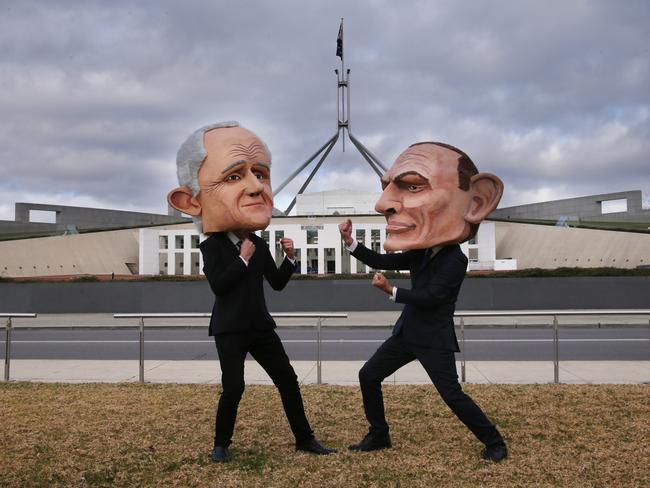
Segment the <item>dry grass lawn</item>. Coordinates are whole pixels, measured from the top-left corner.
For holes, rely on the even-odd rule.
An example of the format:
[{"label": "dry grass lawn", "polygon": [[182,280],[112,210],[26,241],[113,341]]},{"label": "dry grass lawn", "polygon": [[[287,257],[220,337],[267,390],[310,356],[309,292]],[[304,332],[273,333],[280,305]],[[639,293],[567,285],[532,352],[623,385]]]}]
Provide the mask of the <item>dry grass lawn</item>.
[{"label": "dry grass lawn", "polygon": [[509,443],[510,457],[498,466],[478,460],[481,446],[442,403],[432,386],[386,386],[385,395],[394,448],[373,453],[349,453],[345,446],[360,439],[366,429],[358,387],[306,386],[302,388],[308,415],[319,439],[340,450],[336,455],[322,457],[295,452],[292,439],[276,390],[267,386],[248,386],[241,404],[232,452],[233,462],[215,466],[208,457],[212,442],[214,409],[219,385],[78,385],[15,383],[0,385],[0,487],[61,486],[146,486],[283,487],[306,486],[329,487],[512,487],[535,486],[579,487],[650,487],[650,387],[645,385],[620,386],[520,385],[468,385],[465,389],[498,425]]}]

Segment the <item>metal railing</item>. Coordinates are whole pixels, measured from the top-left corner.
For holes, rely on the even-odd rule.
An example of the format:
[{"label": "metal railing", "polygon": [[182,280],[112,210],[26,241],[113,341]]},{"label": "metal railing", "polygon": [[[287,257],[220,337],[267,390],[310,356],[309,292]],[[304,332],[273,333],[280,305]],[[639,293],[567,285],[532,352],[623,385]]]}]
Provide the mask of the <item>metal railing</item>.
[{"label": "metal railing", "polygon": [[[160,319],[169,318],[173,319],[194,318],[211,318],[211,313],[117,313],[112,316],[117,319],[140,319],[137,326],[124,325],[117,327],[121,330],[137,328],[139,333],[139,382],[144,382],[144,365],[145,319]],[[274,313],[270,315],[275,318],[317,318],[316,324],[317,362],[317,383],[322,384],[321,338],[323,322],[328,318],[348,318],[348,313]],[[5,328],[6,332],[5,362],[4,381],[10,381],[11,347],[11,341],[12,331],[16,329],[12,324],[11,318],[36,318],[37,314],[29,313],[0,314],[0,318],[4,317],[8,318]],[[64,330],[87,329],[99,330],[104,329],[114,330],[116,326],[79,325],[65,326],[30,325],[18,327],[22,330],[49,329]],[[163,327],[167,329],[205,328],[205,325],[173,325]]]},{"label": "metal railing", "polygon": [[36,318],[38,314],[32,313],[0,313],[0,318],[7,318],[5,329],[6,334],[5,347],[4,381],[9,381],[10,373],[11,343],[11,339],[13,327],[12,324],[12,318]]},{"label": "metal railing", "polygon": [[[461,339],[462,348],[461,357],[461,381],[466,382],[466,373],[465,346],[464,331],[466,326],[464,322],[465,318],[478,317],[552,317],[553,338],[554,348],[554,383],[559,383],[559,341],[558,328],[559,326],[558,317],[567,316],[592,316],[596,315],[613,316],[617,315],[622,316],[650,316],[650,309],[630,309],[608,310],[539,310],[491,311],[457,311],[455,315],[460,319]],[[649,343],[650,346],[650,318],[648,319]]]},{"label": "metal railing", "polygon": [[[553,330],[553,355],[554,383],[559,383],[559,324],[558,317],[571,316],[650,316],[650,309],[623,309],[619,310],[534,310],[496,311],[457,311],[455,317],[459,319],[461,350],[461,382],[466,382],[465,329],[471,327],[484,327],[484,325],[470,325],[465,323],[465,318],[502,317],[552,317],[552,322],[548,324],[536,324],[530,327],[551,326]],[[162,319],[209,318],[211,313],[117,313],[112,316],[117,319],[138,319],[138,326],[123,325],[116,328],[122,329],[137,328],[139,332],[139,381],[144,383],[144,355],[145,333],[145,319]],[[324,320],[330,318],[348,318],[348,313],[273,313],[273,318],[316,318],[316,356],[317,384],[322,384],[322,330],[325,326]],[[12,325],[11,318],[36,318],[37,314],[22,313],[4,314],[0,313],[0,318],[7,317],[6,327],[5,361],[4,380],[9,382],[10,376],[11,346],[11,339],[12,331],[18,329]],[[59,330],[84,329],[115,329],[115,326],[99,326],[89,325],[61,326],[31,325],[18,327],[22,330],[39,329],[55,329]],[[164,329],[177,328],[205,328],[205,325],[167,325]],[[650,317],[648,323],[648,340],[650,348]],[[391,326],[361,326],[367,328],[393,327]],[[344,339],[339,339],[340,343],[349,342]],[[162,328],[153,326],[150,328]]]},{"label": "metal railing", "polygon": [[[112,316],[117,319],[139,319],[139,342],[140,346],[139,365],[139,381],[144,383],[144,318],[172,318],[176,319],[185,318],[208,318],[212,315],[208,313],[196,313],[192,314],[174,313],[150,313],[146,314],[130,313],[119,313]],[[321,384],[322,380],[321,349],[321,335],[323,320],[329,318],[348,318],[348,313],[274,313],[270,315],[274,318],[317,318],[316,326],[317,340],[317,383]],[[181,326],[186,329],[189,326]]]}]

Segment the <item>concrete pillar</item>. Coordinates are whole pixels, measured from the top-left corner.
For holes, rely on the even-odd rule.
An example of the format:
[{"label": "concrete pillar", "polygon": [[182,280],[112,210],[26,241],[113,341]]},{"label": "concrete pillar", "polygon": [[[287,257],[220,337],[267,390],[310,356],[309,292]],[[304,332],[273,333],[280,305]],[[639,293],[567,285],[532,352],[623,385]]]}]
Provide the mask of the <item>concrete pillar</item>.
[{"label": "concrete pillar", "polygon": [[301,268],[301,274],[307,274],[307,249],[305,248],[301,248],[300,252],[301,258],[300,264]]},{"label": "concrete pillar", "polygon": [[192,256],[191,255],[191,231],[186,231],[184,234],[183,265],[183,275],[191,275]]},{"label": "concrete pillar", "polygon": [[342,273],[342,255],[341,246],[339,245],[334,248],[335,262],[335,273],[338,274]]}]

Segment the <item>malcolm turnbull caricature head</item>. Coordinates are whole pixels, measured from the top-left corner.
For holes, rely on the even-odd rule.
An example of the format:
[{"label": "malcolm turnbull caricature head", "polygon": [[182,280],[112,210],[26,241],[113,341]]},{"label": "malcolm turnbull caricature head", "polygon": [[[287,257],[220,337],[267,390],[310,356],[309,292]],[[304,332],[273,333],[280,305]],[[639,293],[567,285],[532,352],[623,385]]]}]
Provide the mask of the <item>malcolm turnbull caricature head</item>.
[{"label": "malcolm turnbull caricature head", "polygon": [[272,216],[273,200],[270,179],[271,156],[266,146],[255,134],[233,122],[225,122],[204,127],[194,132],[179,149],[177,159],[178,178],[180,186],[172,190],[167,197],[169,204],[176,209],[192,217],[205,235],[216,232],[250,232],[266,228]]},{"label": "malcolm turnbull caricature head", "polygon": [[387,220],[387,237],[383,247],[388,251],[423,249],[435,246],[464,242],[474,236],[482,220],[497,207],[503,191],[503,184],[499,178],[490,173],[479,173],[475,165],[465,153],[450,145],[434,142],[424,142],[412,145],[399,155],[392,166],[381,178],[383,192],[375,207]]}]

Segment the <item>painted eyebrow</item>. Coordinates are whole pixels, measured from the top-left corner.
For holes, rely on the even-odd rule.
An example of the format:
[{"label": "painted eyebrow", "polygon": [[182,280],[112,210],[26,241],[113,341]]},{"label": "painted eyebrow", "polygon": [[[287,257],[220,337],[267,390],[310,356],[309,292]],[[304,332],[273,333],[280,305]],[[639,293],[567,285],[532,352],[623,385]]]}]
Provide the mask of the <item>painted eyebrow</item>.
[{"label": "painted eyebrow", "polygon": [[410,175],[416,176],[426,181],[428,181],[428,179],[419,173],[415,171],[406,171],[408,172],[401,173],[397,175],[394,179],[394,181],[399,181],[403,178],[407,176],[412,176]]},{"label": "painted eyebrow", "polygon": [[[238,160],[227,166],[222,172],[223,175],[235,167],[240,166],[246,164],[246,160]],[[255,165],[259,165],[264,167],[270,170],[270,163],[260,162],[256,162]]]}]

